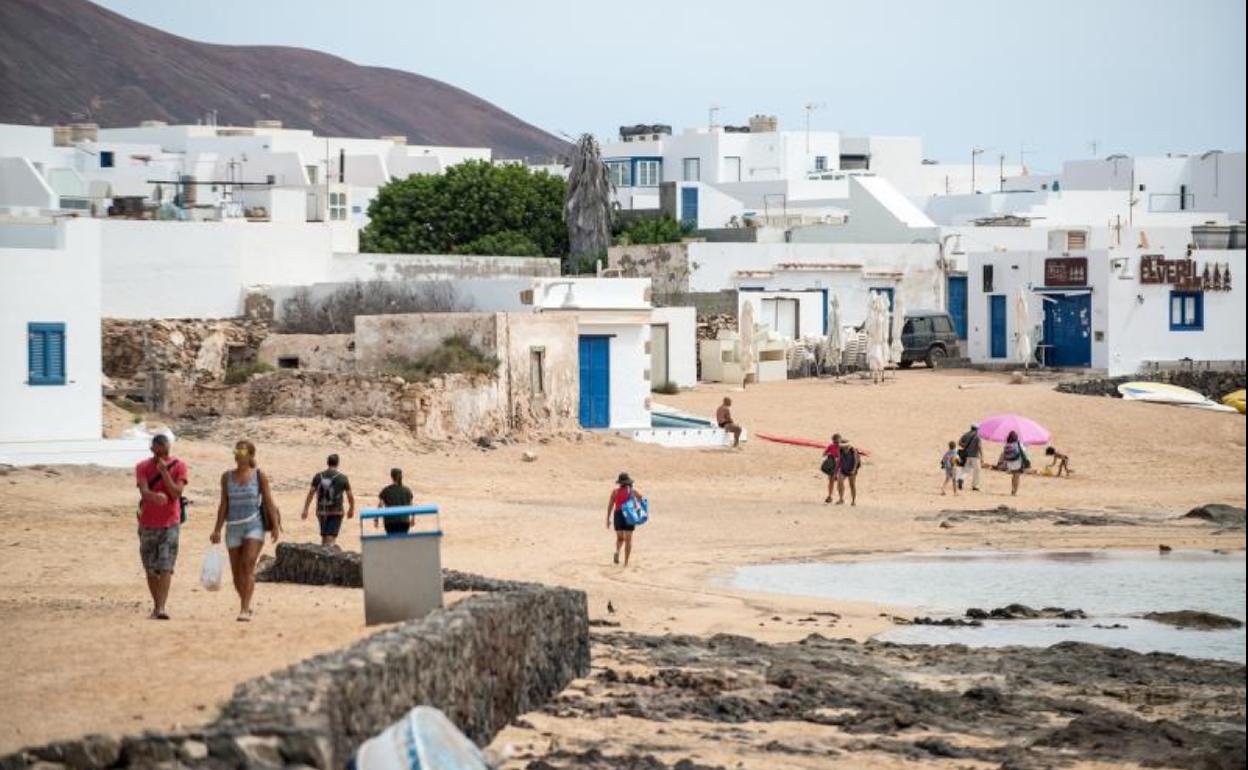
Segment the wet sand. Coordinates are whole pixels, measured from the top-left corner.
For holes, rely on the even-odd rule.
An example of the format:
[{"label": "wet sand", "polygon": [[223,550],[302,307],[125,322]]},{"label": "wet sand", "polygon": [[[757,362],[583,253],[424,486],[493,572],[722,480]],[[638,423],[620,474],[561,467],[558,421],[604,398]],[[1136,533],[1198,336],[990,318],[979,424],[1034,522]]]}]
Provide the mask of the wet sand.
[{"label": "wet sand", "polygon": [[[401,466],[418,499],[438,502],[444,510],[444,566],[496,576],[561,584],[588,591],[591,615],[639,635],[739,633],[767,643],[795,642],[813,631],[801,618],[833,611],[818,633],[861,640],[887,626],[880,614],[896,608],[747,593],[722,587],[717,580],[742,564],[887,551],[987,548],[1244,548],[1244,533],[1171,517],[1206,501],[1245,504],[1245,423],[1242,417],[1056,393],[1047,381],[1011,386],[1003,375],[915,369],[877,388],[860,382],[799,381],[752,387],[746,392],[715,386],[656,400],[708,416],[726,393],[746,429],[823,440],[835,429],[873,453],[861,473],[859,506],[825,506],[818,451],[751,440],[743,450],[669,450],[600,435],[519,441],[486,452],[467,445],[421,446],[381,423],[275,418],[174,425],[185,437],[175,448],[191,465],[191,521],[185,528],[169,623],[145,621],[146,595],[134,540],[134,483],[128,471],[70,468],[17,470],[0,476],[0,605],[5,613],[0,638],[11,662],[0,707],[0,751],[90,731],[119,732],[201,722],[244,679],[366,635],[358,591],[261,585],[255,623],[235,624],[233,593],[200,591],[196,578],[215,509],[217,483],[236,437],[254,440],[282,505],[289,540],[315,541],[315,522],[297,520],[306,486],[330,450],[339,452],[362,505],[372,504],[390,466]],[[1019,499],[1008,496],[1008,476],[986,472],[983,493],[942,497],[937,463],[944,446],[974,420],[1002,410],[1024,413],[1047,425],[1078,471],[1074,479],[1025,478]],[[626,569],[611,565],[612,534],[603,526],[610,484],[620,470],[628,470],[652,503],[653,521],[638,532],[634,563]],[[987,510],[1000,504],[1035,511],[1077,510],[1111,514],[1135,526],[1055,526],[1052,516],[1016,521],[968,515],[948,529],[939,526],[948,509]],[[358,526],[344,525],[343,547],[358,547]],[[569,727],[565,748],[588,747]],[[522,462],[524,451],[537,452],[537,462]]]}]

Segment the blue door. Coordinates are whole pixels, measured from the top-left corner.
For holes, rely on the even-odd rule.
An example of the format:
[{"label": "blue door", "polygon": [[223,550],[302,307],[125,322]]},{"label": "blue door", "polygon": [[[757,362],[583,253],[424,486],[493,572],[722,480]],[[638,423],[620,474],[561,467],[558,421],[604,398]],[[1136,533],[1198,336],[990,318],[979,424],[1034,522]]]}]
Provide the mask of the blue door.
[{"label": "blue door", "polygon": [[579,418],[580,424],[586,428],[605,428],[610,426],[610,337],[584,335],[579,337],[579,359],[580,393]]},{"label": "blue door", "polygon": [[686,186],[681,188],[681,223],[690,227],[696,228],[698,221],[698,205],[699,199],[697,187]]},{"label": "blue door", "polygon": [[990,358],[1006,358],[1008,354],[1006,306],[1006,295],[990,295],[988,298],[989,302]]},{"label": "blue door", "polygon": [[968,297],[966,276],[949,276],[947,282],[947,295],[948,311],[953,321],[958,338],[963,340],[967,339],[967,307]]},{"label": "blue door", "polygon": [[1043,303],[1045,311],[1043,330],[1047,351],[1046,364],[1059,367],[1091,367],[1091,298],[1089,294],[1049,296]]}]

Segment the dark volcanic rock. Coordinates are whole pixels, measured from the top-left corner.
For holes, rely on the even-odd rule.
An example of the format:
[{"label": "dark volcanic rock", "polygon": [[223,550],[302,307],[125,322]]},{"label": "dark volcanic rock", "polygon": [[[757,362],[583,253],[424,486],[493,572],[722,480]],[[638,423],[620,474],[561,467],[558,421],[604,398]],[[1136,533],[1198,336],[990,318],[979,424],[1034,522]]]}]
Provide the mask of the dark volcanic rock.
[{"label": "dark volcanic rock", "polygon": [[1201,630],[1237,629],[1243,626],[1242,622],[1236,619],[1207,612],[1188,610],[1177,611],[1145,613],[1142,617],[1152,621],[1182,628]]},{"label": "dark volcanic rock", "polygon": [[965,613],[965,617],[975,620],[991,619],[996,620],[1046,619],[1086,619],[1087,615],[1081,610],[1056,607],[1047,607],[1038,610],[1016,602],[1005,606],[986,611],[979,608],[969,608]]},{"label": "dark volcanic rock", "polygon": [[1182,517],[1202,520],[1226,527],[1243,527],[1245,523],[1245,508],[1221,504],[1206,504],[1192,509]]},{"label": "dark volcanic rock", "polygon": [[1192,768],[1196,770],[1242,770],[1245,766],[1245,735],[1243,730],[1220,733],[1198,732],[1166,720],[1149,721],[1125,714],[1099,712],[1076,717],[1067,726],[1053,731],[1037,740],[1036,745],[1076,751],[1080,756],[1121,762],[1134,761],[1149,767]]},{"label": "dark volcanic rock", "polygon": [[532,761],[525,766],[527,770],[727,770],[722,765],[710,766],[697,763],[689,759],[678,760],[674,765],[669,765],[650,755],[626,754],[615,756],[607,756],[597,749],[578,753],[563,751],[556,751],[544,758]]}]

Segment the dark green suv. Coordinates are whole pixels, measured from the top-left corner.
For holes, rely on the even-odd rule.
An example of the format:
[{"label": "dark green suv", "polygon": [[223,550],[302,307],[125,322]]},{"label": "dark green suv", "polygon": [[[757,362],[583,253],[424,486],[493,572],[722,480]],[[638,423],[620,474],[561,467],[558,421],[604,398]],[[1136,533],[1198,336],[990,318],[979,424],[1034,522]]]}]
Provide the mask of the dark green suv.
[{"label": "dark green suv", "polygon": [[918,310],[906,313],[902,334],[903,351],[900,368],[908,368],[916,362],[923,361],[930,369],[942,365],[947,359],[959,356],[959,340],[951,317],[947,312]]}]

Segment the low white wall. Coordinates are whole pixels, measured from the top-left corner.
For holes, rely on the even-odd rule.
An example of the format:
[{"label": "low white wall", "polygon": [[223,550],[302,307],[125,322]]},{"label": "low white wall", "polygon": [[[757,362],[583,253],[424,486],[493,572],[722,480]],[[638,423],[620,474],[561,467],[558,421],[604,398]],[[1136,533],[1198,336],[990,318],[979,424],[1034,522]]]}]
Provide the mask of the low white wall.
[{"label": "low white wall", "polygon": [[797,338],[824,335],[824,326],[826,322],[827,308],[823,292],[819,290],[787,291],[765,291],[739,291],[738,296],[738,319],[745,304],[753,305],[756,322],[767,325],[775,331],[779,332],[763,309],[763,300],[774,299],[789,299],[798,301],[797,325]]},{"label": "low white wall", "polygon": [[[99,440],[102,434],[102,414],[99,234],[100,223],[82,218],[58,223],[59,248],[0,248],[0,285],[5,287],[0,313],[0,442]],[[65,327],[65,385],[28,385],[28,324],[34,322],[64,323]]]},{"label": "low white wall", "polygon": [[697,366],[697,312],[695,307],[666,307],[652,309],[652,322],[656,324],[666,324],[668,328],[668,381],[682,388],[691,388],[696,386],[697,382],[696,370]]},{"label": "low white wall", "polygon": [[322,280],[326,282],[347,282],[357,280],[446,280],[474,278],[508,278],[553,277],[560,275],[560,260],[556,258],[533,257],[405,254],[335,253],[331,262],[328,275]]}]

